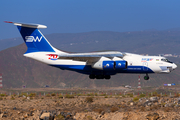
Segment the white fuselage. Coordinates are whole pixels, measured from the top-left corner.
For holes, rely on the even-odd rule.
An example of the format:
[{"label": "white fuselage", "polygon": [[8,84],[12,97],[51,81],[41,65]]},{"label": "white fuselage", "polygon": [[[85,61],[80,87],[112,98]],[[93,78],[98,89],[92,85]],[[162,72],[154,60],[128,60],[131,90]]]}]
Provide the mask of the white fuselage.
[{"label": "white fuselage", "polygon": [[[155,73],[168,73],[175,69],[177,67],[174,63],[165,61],[163,61],[167,59],[166,58],[159,56],[145,56],[136,54],[126,53],[124,54],[126,54],[122,59],[126,61],[127,61],[128,65],[127,69],[122,70],[118,71],[116,70],[117,73]],[[58,59],[58,56],[56,57],[50,55],[53,53],[49,52],[36,52],[32,53],[27,53],[23,55],[25,56],[34,59],[52,66],[58,67],[62,69],[70,69],[75,71],[84,70],[89,70],[89,67],[88,69],[84,69],[84,67],[88,65],[87,60],[86,62],[82,61],[73,60],[67,59]]]}]

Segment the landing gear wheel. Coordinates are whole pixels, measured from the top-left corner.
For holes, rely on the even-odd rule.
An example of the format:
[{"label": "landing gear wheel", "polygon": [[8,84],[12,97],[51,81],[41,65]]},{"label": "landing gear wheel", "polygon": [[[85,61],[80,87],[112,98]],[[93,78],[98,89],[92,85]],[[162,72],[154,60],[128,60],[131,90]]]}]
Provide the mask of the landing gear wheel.
[{"label": "landing gear wheel", "polygon": [[96,79],[104,79],[104,75],[96,75]]},{"label": "landing gear wheel", "polygon": [[92,74],[90,75],[89,76],[90,79],[95,79],[96,77],[96,76]]},{"label": "landing gear wheel", "polygon": [[89,77],[91,79],[106,79],[108,80],[112,77],[109,75],[98,75],[90,74]]},{"label": "landing gear wheel", "polygon": [[109,75],[105,75],[105,79],[108,80],[112,77]]},{"label": "landing gear wheel", "polygon": [[147,74],[145,77],[144,75],[144,80],[149,80],[149,76]]}]

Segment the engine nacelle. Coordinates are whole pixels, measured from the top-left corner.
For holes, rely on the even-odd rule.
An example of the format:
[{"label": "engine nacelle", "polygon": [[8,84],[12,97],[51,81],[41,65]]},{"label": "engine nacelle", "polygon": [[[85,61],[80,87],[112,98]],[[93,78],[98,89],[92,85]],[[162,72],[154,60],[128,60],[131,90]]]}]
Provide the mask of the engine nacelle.
[{"label": "engine nacelle", "polygon": [[92,69],[93,68],[101,70],[119,70],[126,69],[128,64],[126,63],[128,62],[119,58],[115,58],[112,60],[108,58],[104,57],[101,57],[101,59],[92,65]]},{"label": "engine nacelle", "polygon": [[93,68],[101,70],[114,70],[114,61],[108,61],[110,60],[106,61],[99,61],[95,63],[92,67]]},{"label": "engine nacelle", "polygon": [[116,63],[114,65],[116,70],[120,70],[128,68],[127,67],[127,61],[122,60],[120,61],[113,61]]},{"label": "engine nacelle", "polygon": [[115,58],[111,59],[115,61],[115,69],[118,70],[126,69],[128,65],[127,61],[124,60],[118,57],[113,57]]},{"label": "engine nacelle", "polygon": [[102,62],[103,66],[103,70],[115,70],[114,65],[115,65],[114,61],[104,61]]},{"label": "engine nacelle", "polygon": [[92,65],[92,69],[93,68],[101,70],[114,70],[114,61],[110,59],[105,57],[101,57],[101,59]]}]

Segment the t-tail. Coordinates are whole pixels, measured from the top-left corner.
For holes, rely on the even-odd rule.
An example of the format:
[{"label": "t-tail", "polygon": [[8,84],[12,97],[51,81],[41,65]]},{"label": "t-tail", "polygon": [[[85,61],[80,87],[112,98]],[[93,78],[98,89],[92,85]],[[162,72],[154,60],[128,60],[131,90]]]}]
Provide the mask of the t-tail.
[{"label": "t-tail", "polygon": [[63,52],[58,50],[52,46],[40,31],[39,28],[47,28],[47,26],[38,24],[28,24],[12,22],[4,21],[7,23],[12,23],[18,27],[18,31],[19,30],[21,35],[24,40],[25,44],[26,42],[27,50],[25,54],[27,53],[38,52],[52,52],[65,53]]}]

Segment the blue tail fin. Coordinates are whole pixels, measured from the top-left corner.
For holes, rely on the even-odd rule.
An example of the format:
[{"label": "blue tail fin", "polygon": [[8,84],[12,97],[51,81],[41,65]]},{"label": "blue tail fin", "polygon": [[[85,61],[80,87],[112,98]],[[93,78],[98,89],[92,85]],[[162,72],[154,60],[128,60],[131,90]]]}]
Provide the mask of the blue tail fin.
[{"label": "blue tail fin", "polygon": [[8,23],[12,23],[17,26],[23,38],[25,43],[26,43],[28,49],[27,49],[26,53],[35,52],[55,52],[53,48],[46,38],[43,35],[39,30],[38,28],[47,28],[47,27],[43,25],[33,24],[26,24],[20,23],[6,22]]},{"label": "blue tail fin", "polygon": [[28,49],[26,53],[33,52],[55,52],[50,44],[43,35],[37,28],[31,28],[19,26],[17,26],[23,38],[25,43],[26,43]]}]

